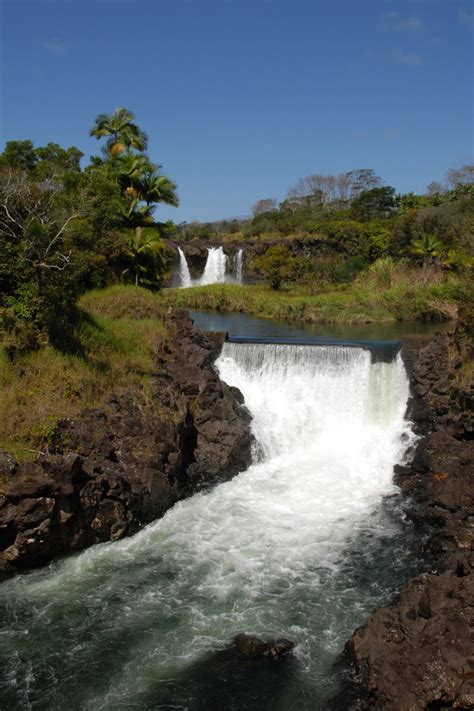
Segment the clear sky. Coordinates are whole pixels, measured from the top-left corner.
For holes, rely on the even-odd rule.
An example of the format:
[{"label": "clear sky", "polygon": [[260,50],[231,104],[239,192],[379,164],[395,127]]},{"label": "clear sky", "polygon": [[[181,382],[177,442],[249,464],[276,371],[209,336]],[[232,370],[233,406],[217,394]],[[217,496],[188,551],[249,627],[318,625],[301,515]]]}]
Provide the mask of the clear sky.
[{"label": "clear sky", "polygon": [[399,191],[423,191],[430,180],[442,178],[446,169],[472,161],[474,1],[467,0],[1,0],[2,54],[1,141],[30,138],[38,146],[54,140],[64,146],[75,145],[88,156],[99,153],[99,144],[87,135],[96,115],[123,105],[135,112],[140,126],[149,134],[149,153],[179,185],[180,208],[159,208],[155,217],[178,221],[207,220],[248,214],[251,205],[259,198],[283,199],[288,188],[301,177],[313,173],[334,173],[369,166]]}]

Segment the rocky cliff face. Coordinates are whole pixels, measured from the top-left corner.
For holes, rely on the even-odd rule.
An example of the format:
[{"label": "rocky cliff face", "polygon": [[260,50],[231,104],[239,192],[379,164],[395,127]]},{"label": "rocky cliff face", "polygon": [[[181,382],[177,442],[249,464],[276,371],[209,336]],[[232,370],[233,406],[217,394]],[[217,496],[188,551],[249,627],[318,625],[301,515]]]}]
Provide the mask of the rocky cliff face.
[{"label": "rocky cliff face", "polygon": [[429,547],[437,568],[432,573],[412,580],[390,607],[378,609],[346,644],[345,657],[352,666],[356,700],[345,708],[393,711],[412,711],[447,708],[465,710],[474,708],[474,475],[473,405],[472,360],[474,343],[472,329],[460,325],[453,334],[440,334],[419,350],[415,341],[405,344],[404,354],[411,377],[412,396],[409,413],[421,437],[410,465],[396,468],[396,480],[408,501],[407,513],[413,520],[431,525],[432,533]]},{"label": "rocky cliff face", "polygon": [[62,553],[79,550],[95,543],[121,538],[160,516],[178,500],[216,482],[229,478],[249,465],[251,456],[250,417],[240,392],[220,381],[212,365],[224,339],[224,334],[204,334],[193,327],[185,311],[168,313],[171,336],[169,349],[157,367],[150,391],[118,393],[111,398],[107,407],[83,412],[77,420],[60,422],[53,446],[36,462],[18,464],[7,453],[0,453],[0,576],[41,564]]}]

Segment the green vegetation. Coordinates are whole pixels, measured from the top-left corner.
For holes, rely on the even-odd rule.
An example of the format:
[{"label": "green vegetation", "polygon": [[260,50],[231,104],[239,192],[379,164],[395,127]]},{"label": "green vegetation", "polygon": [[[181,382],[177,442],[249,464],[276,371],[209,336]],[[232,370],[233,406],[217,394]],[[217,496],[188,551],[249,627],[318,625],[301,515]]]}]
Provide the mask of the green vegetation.
[{"label": "green vegetation", "polygon": [[426,268],[421,270],[398,263],[388,257],[377,261],[364,271],[351,283],[321,289],[317,292],[306,286],[286,283],[278,292],[264,285],[252,286],[224,285],[219,284],[202,287],[161,291],[158,297],[160,302],[185,308],[243,312],[264,317],[310,323],[362,323],[417,319],[439,321],[456,317],[457,303],[472,300],[474,292],[455,276],[447,278],[441,273]]},{"label": "green vegetation", "polygon": [[406,319],[433,319],[453,316],[457,306],[473,298],[468,286],[472,281],[474,257],[474,166],[467,165],[447,172],[445,183],[431,183],[425,195],[397,194],[394,187],[382,185],[382,180],[370,169],[360,169],[337,175],[308,175],[288,190],[286,199],[279,204],[272,198],[261,199],[253,206],[251,219],[204,224],[188,224],[177,226],[182,239],[209,239],[213,241],[247,243],[245,266],[247,277],[264,279],[275,293],[263,288],[248,289],[243,298],[239,290],[208,288],[174,296],[178,303],[196,308],[220,308],[309,321],[344,321]]},{"label": "green vegetation", "polygon": [[279,289],[284,279],[290,277],[292,273],[294,264],[294,260],[291,256],[287,247],[283,246],[273,246],[268,248],[264,255],[255,260],[255,265],[270,284],[271,288],[275,290]]},{"label": "green vegetation", "polygon": [[167,342],[167,334],[160,306],[152,293],[144,289],[131,286],[116,286],[95,292],[89,292],[79,301],[80,317],[75,330],[75,336],[78,346],[76,354],[63,353],[49,345],[18,356],[12,362],[4,348],[0,348],[0,449],[7,449],[22,459],[34,455],[46,445],[53,435],[58,420],[76,415],[83,409],[106,405],[111,393],[124,388],[146,389],[151,376],[156,370],[156,362]]},{"label": "green vegetation", "polygon": [[[175,225],[154,220],[157,204],[178,205],[176,186],[146,154],[148,138],[127,108],[97,116],[89,134],[103,142],[101,155],[91,157],[89,165],[81,167],[82,154],[76,147],[63,148],[54,142],[38,148],[29,140],[7,142],[0,159],[0,446],[24,457],[41,449],[53,435],[58,419],[73,416],[85,408],[106,404],[111,392],[123,387],[145,389],[167,340],[162,312],[165,305],[244,312],[273,318],[312,322],[357,322],[453,318],[459,305],[472,314],[471,274],[473,262],[474,204],[474,167],[466,166],[448,171],[445,184],[431,183],[425,195],[398,195],[367,167],[336,175],[310,175],[298,181],[279,205],[271,197],[256,202],[250,219]],[[216,285],[182,290],[158,290],[174,256],[166,241],[171,236],[179,240],[237,241],[248,246],[245,269],[266,284],[247,286]]]},{"label": "green vegetation", "polygon": [[[237,241],[269,249],[276,245],[287,247],[290,252],[288,265],[293,273],[284,277],[297,283],[323,279],[328,284],[352,280],[360,270],[387,254],[397,260],[405,259],[420,267],[428,262],[435,268],[442,268],[447,272],[455,272],[468,278],[474,262],[474,166],[467,165],[447,172],[445,184],[431,183],[425,195],[397,194],[394,187],[382,185],[382,180],[369,169],[361,169],[337,175],[308,175],[287,191],[287,197],[279,205],[271,198],[260,200],[253,206],[251,219],[178,225],[178,233],[182,240],[201,239],[221,242]],[[249,265],[265,276],[264,262]],[[293,256],[299,258],[297,263],[290,263]]]},{"label": "green vegetation", "polygon": [[146,153],[147,137],[135,123],[133,114],[125,109],[117,109],[112,115],[99,115],[90,133],[99,139],[108,138],[100,157],[92,157],[90,165],[81,171],[80,160],[83,154],[74,147],[64,149],[53,143],[36,149],[30,141],[12,141],[7,143],[0,160],[0,325],[10,354],[16,350],[25,352],[46,342],[71,354],[77,351],[75,328],[81,318],[76,305],[78,296],[88,289],[120,282],[158,288],[168,264],[164,238],[169,235],[173,225],[154,222],[153,213],[158,203],[178,204],[175,183],[160,172],[161,166],[151,163]]}]

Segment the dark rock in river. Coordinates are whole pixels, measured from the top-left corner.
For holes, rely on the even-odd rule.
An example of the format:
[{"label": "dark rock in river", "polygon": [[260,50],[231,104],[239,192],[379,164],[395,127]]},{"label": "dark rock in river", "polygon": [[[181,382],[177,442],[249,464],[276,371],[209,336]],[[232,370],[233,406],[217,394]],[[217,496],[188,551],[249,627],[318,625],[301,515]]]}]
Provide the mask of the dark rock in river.
[{"label": "dark rock in river", "polygon": [[262,656],[268,652],[268,646],[266,642],[255,636],[247,634],[239,634],[234,639],[234,643],[236,648],[239,653],[248,656]]},{"label": "dark rock in river", "polygon": [[160,516],[177,501],[204,487],[231,477],[249,466],[251,456],[250,415],[242,403],[241,393],[221,382],[212,365],[224,341],[224,334],[205,334],[194,328],[185,312],[169,310],[167,327],[171,330],[170,346],[158,363],[150,391],[124,391],[113,396],[107,407],[84,412],[77,419],[61,421],[51,450],[36,462],[18,464],[7,453],[0,453],[0,575],[44,563],[56,555],[104,541],[119,539]]},{"label": "dark rock in river", "polygon": [[291,652],[295,645],[289,640],[283,638],[267,642],[255,636],[241,633],[234,638],[234,645],[237,652],[242,655],[249,657],[268,657],[273,660],[276,661],[286,656]]},{"label": "dark rock in river", "polygon": [[469,380],[474,346],[472,328],[460,325],[454,333],[438,334],[432,341],[417,346],[416,339],[405,345],[402,352],[411,380],[411,398],[408,411],[417,433],[422,435],[409,465],[396,467],[395,480],[407,498],[407,515],[415,521],[431,525],[432,533],[429,548],[436,561],[436,570],[409,582],[391,606],[376,610],[366,623],[356,631],[346,646],[345,657],[352,667],[352,687],[356,700],[346,708],[394,711],[412,711],[447,708],[465,710],[474,708],[474,490],[473,383]]}]

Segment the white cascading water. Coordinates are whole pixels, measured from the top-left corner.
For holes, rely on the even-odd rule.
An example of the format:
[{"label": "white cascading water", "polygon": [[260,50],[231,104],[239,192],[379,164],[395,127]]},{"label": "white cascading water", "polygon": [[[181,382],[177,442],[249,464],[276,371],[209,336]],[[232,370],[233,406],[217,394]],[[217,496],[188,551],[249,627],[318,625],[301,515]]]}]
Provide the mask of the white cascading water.
[{"label": "white cascading water", "polygon": [[[371,363],[370,352],[360,348],[226,343],[216,363],[222,379],[241,390],[253,418],[252,427],[257,442],[254,465],[234,479],[180,503],[133,538],[98,546],[54,564],[49,571],[40,571],[4,584],[0,591],[9,590],[7,614],[14,631],[0,639],[0,648],[13,688],[22,689],[24,707],[40,698],[45,708],[60,708],[68,693],[77,699],[79,709],[154,708],[158,699],[180,704],[176,708],[209,708],[199,696],[200,674],[186,687],[186,670],[210,651],[223,646],[239,631],[285,636],[296,641],[300,670],[293,685],[284,689],[283,696],[255,706],[255,701],[234,705],[233,699],[247,692],[229,682],[227,708],[325,709],[334,659],[351,632],[383,598],[382,576],[396,575],[403,554],[390,553],[387,572],[376,572],[383,558],[375,543],[398,535],[398,528],[383,511],[382,498],[396,490],[392,482],[393,465],[401,460],[412,435],[404,417],[409,385],[400,356],[392,363]],[[357,577],[364,560],[376,587]],[[163,690],[176,678],[180,678],[167,697]]]},{"label": "white cascading water", "polygon": [[243,281],[243,250],[242,248],[237,251],[234,257],[234,265],[233,263],[234,271],[234,276],[236,281],[241,284]]},{"label": "white cascading water", "polygon": [[198,281],[199,285],[206,285],[216,283],[224,283],[225,281],[227,258],[222,247],[223,246],[208,248],[208,255],[203,275]]},{"label": "white cascading water", "polygon": [[192,284],[192,280],[189,268],[187,262],[186,257],[184,253],[180,247],[178,247],[179,259],[179,274],[180,286],[183,288],[189,288]]}]

